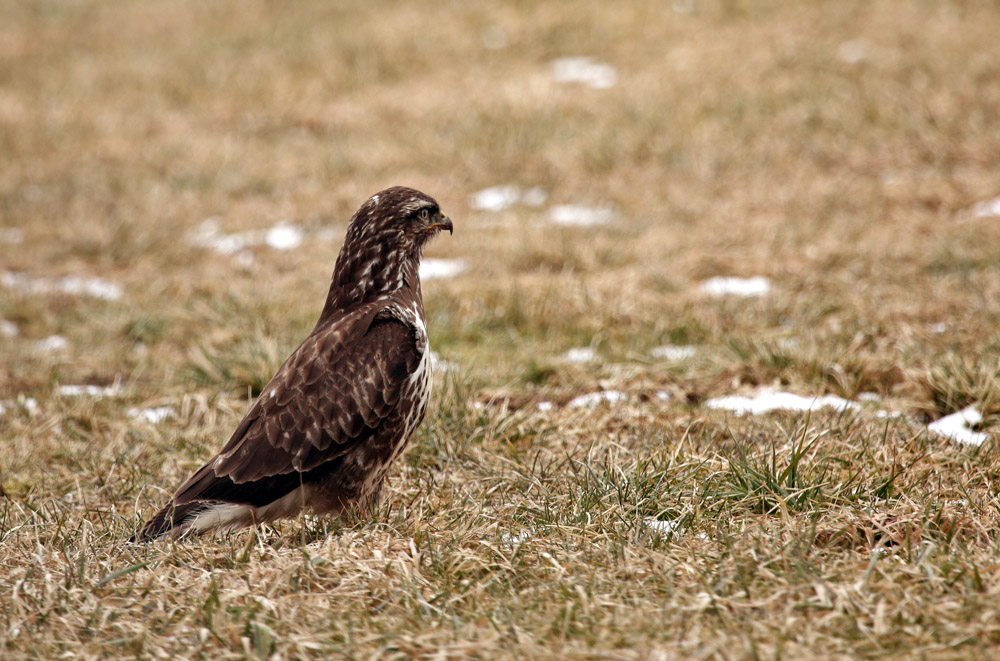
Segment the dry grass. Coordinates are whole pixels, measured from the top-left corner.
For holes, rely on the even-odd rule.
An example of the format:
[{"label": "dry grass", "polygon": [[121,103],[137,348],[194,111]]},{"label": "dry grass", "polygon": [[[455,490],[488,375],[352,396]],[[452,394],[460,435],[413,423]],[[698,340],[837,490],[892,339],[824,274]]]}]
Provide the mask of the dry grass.
[{"label": "dry grass", "polygon": [[[643,2],[457,3],[77,2],[5,0],[0,41],[0,270],[37,278],[96,276],[123,287],[120,301],[0,288],[0,318],[17,324],[18,337],[0,337],[0,657],[80,656],[322,658],[991,658],[1000,653],[1000,556],[997,435],[975,448],[928,433],[926,423],[975,403],[995,433],[1000,413],[1000,222],[967,213],[974,203],[1000,195],[1000,17],[993,2]],[[456,221],[457,232],[434,243],[428,256],[467,258],[467,273],[424,283],[432,344],[460,369],[440,375],[434,405],[376,517],[358,522],[302,520],[222,538],[138,547],[124,541],[186,474],[223,443],[260,385],[314,323],[348,214],[369,194],[397,182],[430,191]],[[704,400],[759,386],[850,398],[871,391],[902,417],[879,418],[873,409],[741,417],[705,407]],[[288,218],[308,233],[298,252],[253,248],[253,269],[187,241],[210,216],[227,232],[261,229]],[[614,65],[620,78],[610,90],[552,82],[551,59],[584,54]],[[540,185],[550,193],[547,205],[486,212],[469,206],[472,192],[497,184]],[[711,298],[697,290],[702,278],[767,275],[775,289],[760,298]],[[597,228],[560,227],[547,221],[550,204],[612,205],[617,221]],[[626,405],[568,409],[572,397],[602,389],[627,392]],[[697,354],[680,362],[650,357],[649,349],[667,343],[695,345]],[[101,400],[59,395],[64,384],[119,385]],[[177,416],[152,425],[127,415],[130,407],[172,406]],[[591,346],[601,359],[584,365],[564,360],[567,348]],[[65,351],[38,352],[36,341],[59,333],[69,342]],[[675,522],[673,532],[649,526],[650,519]]]}]

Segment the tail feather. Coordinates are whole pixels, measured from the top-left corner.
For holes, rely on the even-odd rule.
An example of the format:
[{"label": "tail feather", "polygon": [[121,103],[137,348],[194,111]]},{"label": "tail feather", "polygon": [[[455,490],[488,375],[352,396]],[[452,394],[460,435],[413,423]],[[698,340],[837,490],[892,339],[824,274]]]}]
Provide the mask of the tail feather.
[{"label": "tail feather", "polygon": [[213,529],[232,528],[253,525],[257,513],[301,486],[302,475],[296,473],[277,475],[237,484],[227,475],[217,476],[212,468],[213,462],[209,462],[200,469],[181,487],[168,504],[149,520],[130,541],[151,541],[161,537],[179,538],[186,535],[203,533]]},{"label": "tail feather", "polygon": [[197,535],[213,530],[230,529],[248,526],[254,524],[254,508],[244,505],[214,501],[200,501],[178,504],[172,502],[155,514],[130,541],[148,542],[164,537],[175,539],[192,534]]},{"label": "tail feather", "polygon": [[144,542],[151,541],[171,532],[173,536],[180,536],[183,532],[181,528],[184,524],[194,518],[209,505],[204,502],[191,502],[178,505],[172,501],[160,510],[129,540]]}]

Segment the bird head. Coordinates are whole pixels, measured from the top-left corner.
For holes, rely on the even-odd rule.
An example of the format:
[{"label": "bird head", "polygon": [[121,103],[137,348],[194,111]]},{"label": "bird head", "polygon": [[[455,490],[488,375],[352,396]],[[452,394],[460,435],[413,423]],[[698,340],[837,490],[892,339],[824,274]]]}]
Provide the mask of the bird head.
[{"label": "bird head", "polygon": [[426,243],[444,229],[453,234],[453,223],[441,210],[438,204],[432,197],[414,189],[398,186],[383,190],[370,197],[352,217],[333,275],[333,288],[340,290],[337,297],[342,303],[369,299],[396,290],[403,286],[418,286],[418,272],[420,256]]}]

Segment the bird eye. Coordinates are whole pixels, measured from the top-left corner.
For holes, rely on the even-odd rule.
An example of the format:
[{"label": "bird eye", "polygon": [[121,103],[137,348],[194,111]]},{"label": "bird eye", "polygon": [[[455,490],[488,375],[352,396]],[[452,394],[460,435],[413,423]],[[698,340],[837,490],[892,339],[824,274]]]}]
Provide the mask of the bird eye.
[{"label": "bird eye", "polygon": [[425,208],[420,210],[418,215],[419,219],[425,223],[429,221],[429,210]]}]

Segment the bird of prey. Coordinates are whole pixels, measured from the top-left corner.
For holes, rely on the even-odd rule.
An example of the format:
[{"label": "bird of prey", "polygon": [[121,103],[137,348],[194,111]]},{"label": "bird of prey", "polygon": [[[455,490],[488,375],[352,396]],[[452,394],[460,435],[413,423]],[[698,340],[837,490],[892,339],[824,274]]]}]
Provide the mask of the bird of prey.
[{"label": "bird of prey", "polygon": [[423,247],[444,228],[453,233],[453,222],[442,213],[435,199],[412,188],[392,187],[370,197],[353,216],[335,266],[326,302],[315,328],[270,380],[222,450],[181,485],[170,501],[133,538],[146,541],[162,537],[174,538],[217,530],[230,530],[295,515],[306,507],[320,514],[341,514],[348,510],[363,511],[376,503],[389,466],[399,456],[425,415],[431,387],[430,355],[418,269]]}]

